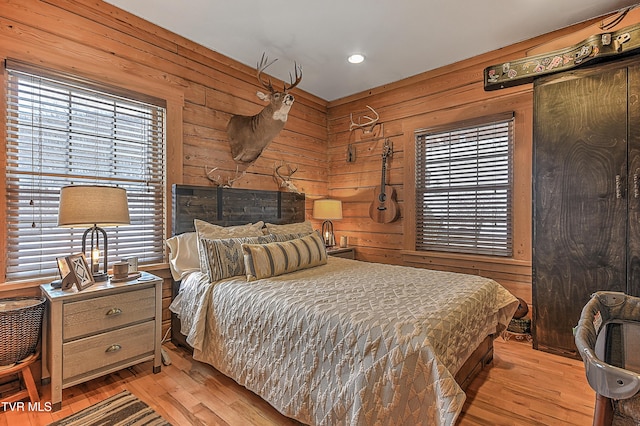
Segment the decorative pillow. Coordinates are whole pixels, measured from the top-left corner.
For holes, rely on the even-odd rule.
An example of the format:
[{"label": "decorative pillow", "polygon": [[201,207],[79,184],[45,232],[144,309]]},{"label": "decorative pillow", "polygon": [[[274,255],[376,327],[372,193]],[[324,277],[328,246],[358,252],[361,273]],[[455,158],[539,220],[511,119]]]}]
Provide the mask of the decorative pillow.
[{"label": "decorative pillow", "polygon": [[261,221],[254,224],[250,224],[235,226],[230,226],[226,227],[212,224],[198,219],[194,219],[194,225],[196,230],[199,260],[199,264],[201,271],[210,275],[208,267],[209,263],[207,259],[208,255],[202,243],[202,239],[221,239],[247,237],[257,237],[263,235],[262,229],[265,223]]},{"label": "decorative pillow", "polygon": [[212,239],[204,238],[200,239],[200,245],[204,254],[200,260],[200,269],[208,275],[210,282],[217,281],[222,279],[246,274],[241,244],[246,243],[260,244],[274,242],[274,236],[260,236],[258,237],[247,237],[220,239]]},{"label": "decorative pillow", "polygon": [[222,227],[224,226],[215,225],[195,218],[194,225],[199,238],[208,238],[210,239],[225,238],[248,237],[259,236],[263,235],[262,229],[264,225],[264,221],[260,221],[254,224],[249,223],[245,225]]},{"label": "decorative pillow", "polygon": [[265,226],[269,234],[302,234],[307,235],[313,232],[312,225],[310,221],[298,222],[300,223],[284,224],[280,225],[276,224],[266,223]]},{"label": "decorative pillow", "polygon": [[301,238],[306,236],[310,234],[305,232],[303,233],[279,234],[266,234],[272,236],[274,239],[273,243],[274,242],[282,242],[300,238]]},{"label": "decorative pillow", "polygon": [[280,275],[302,269],[318,266],[327,263],[327,253],[323,242],[318,233],[313,233],[304,237],[283,242],[276,242],[265,244],[242,244],[247,280],[252,281],[263,278]]},{"label": "decorative pillow", "polygon": [[199,259],[197,234],[194,232],[189,232],[174,236],[165,241],[169,249],[169,263],[172,276],[175,281],[182,280],[188,273],[200,270],[200,263]]}]

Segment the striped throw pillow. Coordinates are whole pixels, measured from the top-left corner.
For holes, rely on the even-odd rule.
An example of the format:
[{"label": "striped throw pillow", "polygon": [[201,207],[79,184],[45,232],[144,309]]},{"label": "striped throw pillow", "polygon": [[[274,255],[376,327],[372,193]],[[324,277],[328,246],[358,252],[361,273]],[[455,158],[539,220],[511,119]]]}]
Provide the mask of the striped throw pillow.
[{"label": "striped throw pillow", "polygon": [[318,233],[315,232],[304,237],[282,242],[276,242],[265,244],[242,244],[247,280],[252,281],[268,277],[276,276],[302,269],[318,266],[327,263],[327,253],[323,242]]}]

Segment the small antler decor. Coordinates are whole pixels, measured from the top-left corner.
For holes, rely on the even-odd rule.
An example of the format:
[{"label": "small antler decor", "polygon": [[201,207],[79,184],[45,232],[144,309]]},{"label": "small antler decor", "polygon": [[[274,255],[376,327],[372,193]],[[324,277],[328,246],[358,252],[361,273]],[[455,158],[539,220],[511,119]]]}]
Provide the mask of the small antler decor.
[{"label": "small antler decor", "polygon": [[[279,186],[282,188],[286,188],[289,192],[300,193],[299,191],[291,179],[293,175],[298,171],[298,167],[293,168],[287,163],[283,161],[281,164],[275,167],[275,174],[281,182]],[[282,167],[286,167],[287,171],[283,173],[281,171]]]},{"label": "small antler decor", "polygon": [[233,186],[234,182],[241,178],[247,173],[245,169],[241,174],[237,165],[235,174],[233,178],[229,176],[224,179],[221,175],[213,176],[211,175],[218,169],[217,167],[207,171],[207,167],[205,165],[205,173],[208,180],[212,182],[216,186],[221,186],[225,188],[230,188]]},{"label": "small antler decor", "polygon": [[[349,130],[352,131],[356,129],[362,129],[366,133],[370,133],[378,122],[380,117],[378,113],[371,106],[367,105],[365,106],[371,111],[372,111],[375,116],[371,117],[367,115],[363,115],[359,116],[356,123],[353,119],[353,113],[350,114],[350,125]],[[368,120],[363,123],[363,119]]]}]

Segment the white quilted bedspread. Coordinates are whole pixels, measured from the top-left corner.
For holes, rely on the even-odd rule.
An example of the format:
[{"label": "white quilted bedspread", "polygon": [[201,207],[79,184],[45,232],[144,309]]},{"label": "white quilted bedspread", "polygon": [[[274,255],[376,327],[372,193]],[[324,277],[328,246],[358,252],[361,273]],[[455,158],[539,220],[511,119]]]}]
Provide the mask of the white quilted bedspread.
[{"label": "white quilted bedspread", "polygon": [[249,283],[242,277],[210,284],[200,273],[186,281],[172,308],[182,318],[182,331],[195,349],[193,358],[210,364],[260,396],[285,415],[313,425],[452,425],[463,407],[465,396],[453,376],[486,335],[505,329],[517,305],[517,299],[493,280],[476,276],[389,265],[369,263],[331,257],[326,265]]}]

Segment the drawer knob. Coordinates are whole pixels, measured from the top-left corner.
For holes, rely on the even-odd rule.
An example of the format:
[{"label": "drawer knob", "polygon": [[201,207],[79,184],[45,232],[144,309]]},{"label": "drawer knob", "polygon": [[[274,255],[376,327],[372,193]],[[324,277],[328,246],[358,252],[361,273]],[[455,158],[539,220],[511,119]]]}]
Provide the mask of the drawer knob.
[{"label": "drawer knob", "polygon": [[107,353],[111,353],[119,351],[121,348],[121,346],[117,344],[114,344],[107,348],[105,352]]},{"label": "drawer knob", "polygon": [[118,315],[122,313],[122,310],[119,308],[112,308],[105,314],[108,316]]}]

